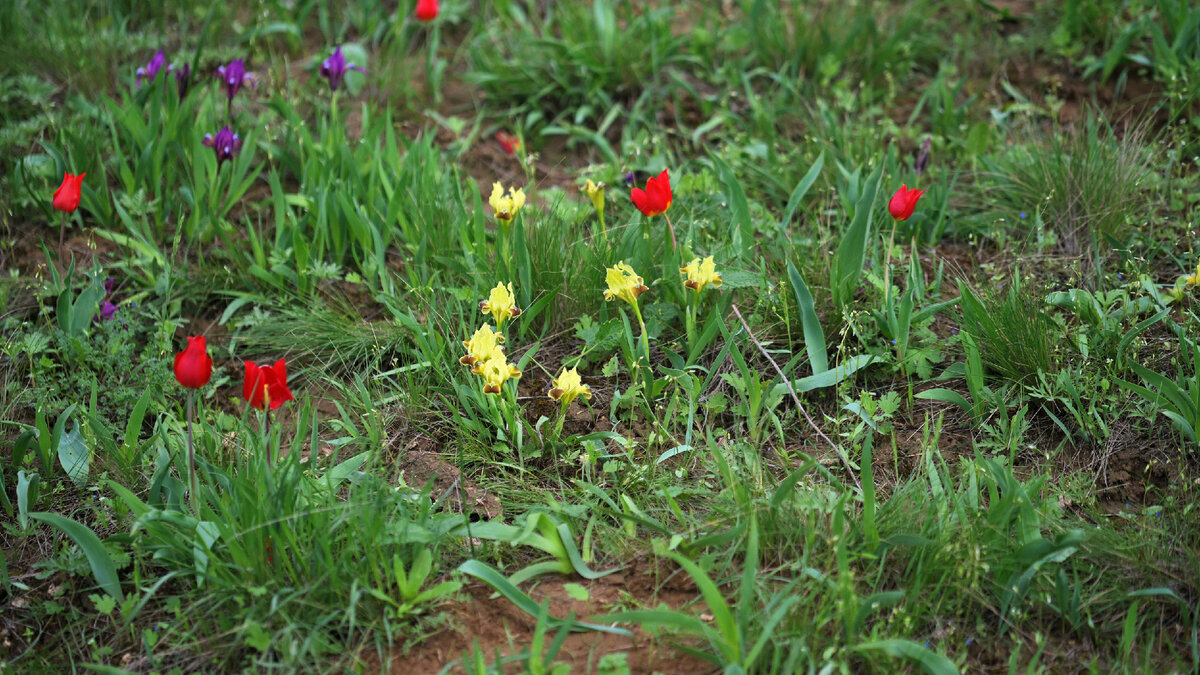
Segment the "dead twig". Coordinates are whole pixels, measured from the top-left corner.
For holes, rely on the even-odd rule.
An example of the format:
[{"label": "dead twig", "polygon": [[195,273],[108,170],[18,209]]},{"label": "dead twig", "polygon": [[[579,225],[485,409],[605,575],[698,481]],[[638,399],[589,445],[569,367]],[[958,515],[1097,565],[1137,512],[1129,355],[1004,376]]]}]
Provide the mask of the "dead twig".
[{"label": "dead twig", "polygon": [[861,484],[849,460],[838,445],[833,442],[815,423],[802,404],[790,381],[784,374],[781,369],[757,339],[736,305],[732,305],[733,311],[747,332],[748,336],[762,354],[769,361],[785,384],[796,406],[812,428],[821,438],[825,440],[842,461],[857,487],[861,489]]}]

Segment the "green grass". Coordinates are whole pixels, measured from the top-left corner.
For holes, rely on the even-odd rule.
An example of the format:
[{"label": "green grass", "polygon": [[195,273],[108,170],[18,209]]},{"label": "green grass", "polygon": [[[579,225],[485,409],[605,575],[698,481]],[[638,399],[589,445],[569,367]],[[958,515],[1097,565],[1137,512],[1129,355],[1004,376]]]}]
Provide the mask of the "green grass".
[{"label": "green grass", "polygon": [[[724,672],[1192,672],[1200,665],[1195,390],[1197,180],[1194,11],[1178,3],[1075,0],[1022,15],[992,3],[554,2],[445,0],[434,23],[416,21],[412,4],[259,1],[250,7],[51,0],[3,7],[0,85],[0,265],[0,632],[2,672],[378,671],[378,664],[441,654],[431,672],[627,672],[638,652],[583,648],[579,633],[636,631],[665,655],[644,668],[666,671],[685,657]],[[478,372],[460,362],[466,341],[493,318],[478,306],[497,284],[511,284],[518,309]],[[241,361],[286,362],[292,400],[270,413],[246,405]],[[213,379],[189,399],[170,369],[186,337],[204,334],[215,363]],[[135,88],[132,74],[161,47],[174,66],[194,65],[191,91],[181,100],[171,76]],[[668,169],[674,198],[665,215],[640,214],[628,191]],[[320,64],[338,44],[368,69],[331,95]],[[260,81],[229,103],[213,72],[243,57]],[[63,172],[86,172],[80,208],[65,220],[50,204]],[[605,299],[608,269],[623,261],[644,279],[645,293]],[[509,225],[498,224],[488,199],[495,181],[528,197]],[[565,407],[547,394],[564,368],[576,367],[590,393]],[[927,190],[910,220],[892,222],[887,203],[900,185]],[[710,255],[722,280],[696,293],[679,268]],[[203,143],[228,123],[244,144],[228,162]],[[93,321],[111,277],[115,319]],[[605,182],[603,222],[582,185]],[[493,135],[516,133],[525,145],[509,156]],[[1137,91],[1145,114],[1129,118],[1127,91]]]}]

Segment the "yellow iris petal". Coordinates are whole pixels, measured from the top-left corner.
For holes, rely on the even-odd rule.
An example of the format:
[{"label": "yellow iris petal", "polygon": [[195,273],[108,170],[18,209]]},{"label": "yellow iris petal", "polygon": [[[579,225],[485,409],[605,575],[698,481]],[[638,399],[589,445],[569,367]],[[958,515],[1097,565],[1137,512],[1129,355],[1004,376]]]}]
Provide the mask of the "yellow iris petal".
[{"label": "yellow iris petal", "polygon": [[604,292],[605,301],[610,301],[615,298],[619,298],[632,305],[636,305],[638,296],[648,290],[642,277],[637,275],[631,266],[623,262],[619,262],[616,266],[607,268],[606,273],[607,288]]},{"label": "yellow iris petal", "polygon": [[491,314],[498,328],[501,328],[506,320],[518,317],[523,311],[516,306],[515,296],[511,282],[506,285],[501,282],[492,289],[487,300],[480,303],[481,312]]},{"label": "yellow iris petal", "polygon": [[566,369],[552,382],[552,387],[548,393],[549,397],[562,403],[568,405],[576,398],[581,396],[590,400],[592,396],[589,385],[583,384],[576,368]]},{"label": "yellow iris petal", "polygon": [[698,293],[708,286],[719,287],[723,284],[720,274],[716,272],[714,258],[710,256],[702,260],[697,257],[679,270],[687,275],[686,286],[693,289]]}]

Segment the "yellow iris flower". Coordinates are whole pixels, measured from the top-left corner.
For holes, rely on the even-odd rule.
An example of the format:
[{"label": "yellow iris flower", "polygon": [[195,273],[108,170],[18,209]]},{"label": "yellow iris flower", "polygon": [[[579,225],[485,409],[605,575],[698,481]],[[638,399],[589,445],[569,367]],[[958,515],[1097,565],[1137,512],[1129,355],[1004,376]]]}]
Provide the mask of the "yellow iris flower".
[{"label": "yellow iris flower", "polygon": [[605,207],[605,183],[596,184],[592,180],[588,179],[584,188],[584,190],[590,199],[596,211],[602,215]]},{"label": "yellow iris flower", "polygon": [[562,370],[561,374],[552,382],[552,386],[547,395],[553,400],[560,401],[564,406],[568,406],[574,399],[580,396],[590,400],[592,396],[589,385],[583,384],[576,368]]},{"label": "yellow iris flower", "polygon": [[702,260],[698,257],[679,270],[687,275],[685,286],[692,289],[699,293],[707,286],[720,287],[723,282],[720,274],[716,272],[714,258],[710,256]]},{"label": "yellow iris flower", "polygon": [[604,292],[605,301],[610,301],[615,298],[619,298],[636,307],[638,296],[649,290],[642,277],[637,275],[633,268],[622,261],[613,267],[607,268],[606,280],[608,288]]},{"label": "yellow iris flower", "polygon": [[485,379],[484,394],[499,394],[504,383],[510,379],[516,379],[521,377],[522,373],[514,364],[508,363],[502,349],[496,349],[488,359],[476,366],[475,372]]},{"label": "yellow iris flower", "polygon": [[505,321],[509,319],[518,317],[522,312],[516,305],[513,289],[511,282],[507,286],[501,282],[496,285],[490,292],[488,300],[482,301],[479,306],[482,313],[491,314],[498,328],[502,328]]},{"label": "yellow iris flower", "polygon": [[489,204],[494,210],[496,219],[504,226],[509,226],[519,210],[524,206],[526,199],[523,189],[509,189],[508,196],[505,196],[503,187],[499,182],[495,182],[489,200]]},{"label": "yellow iris flower", "polygon": [[475,366],[480,363],[487,360],[499,349],[503,358],[503,352],[499,346],[504,340],[502,333],[494,332],[490,324],[484,324],[475,332],[471,338],[463,343],[468,353],[459,359],[461,364],[469,366]]}]

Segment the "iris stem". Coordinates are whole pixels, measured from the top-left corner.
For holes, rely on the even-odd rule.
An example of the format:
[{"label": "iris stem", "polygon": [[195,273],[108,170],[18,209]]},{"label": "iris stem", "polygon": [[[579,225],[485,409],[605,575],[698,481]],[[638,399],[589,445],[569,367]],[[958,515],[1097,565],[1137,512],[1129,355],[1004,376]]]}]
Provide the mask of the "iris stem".
[{"label": "iris stem", "polygon": [[[696,328],[699,292],[690,294],[694,297],[689,298],[685,311],[688,358],[690,359],[692,349],[694,348],[696,340]],[[685,294],[688,289],[685,288]]]},{"label": "iris stem", "polygon": [[641,341],[647,361],[647,368],[650,364],[650,348],[646,328],[639,305],[636,301],[630,304],[632,304],[639,326],[641,333]]}]

